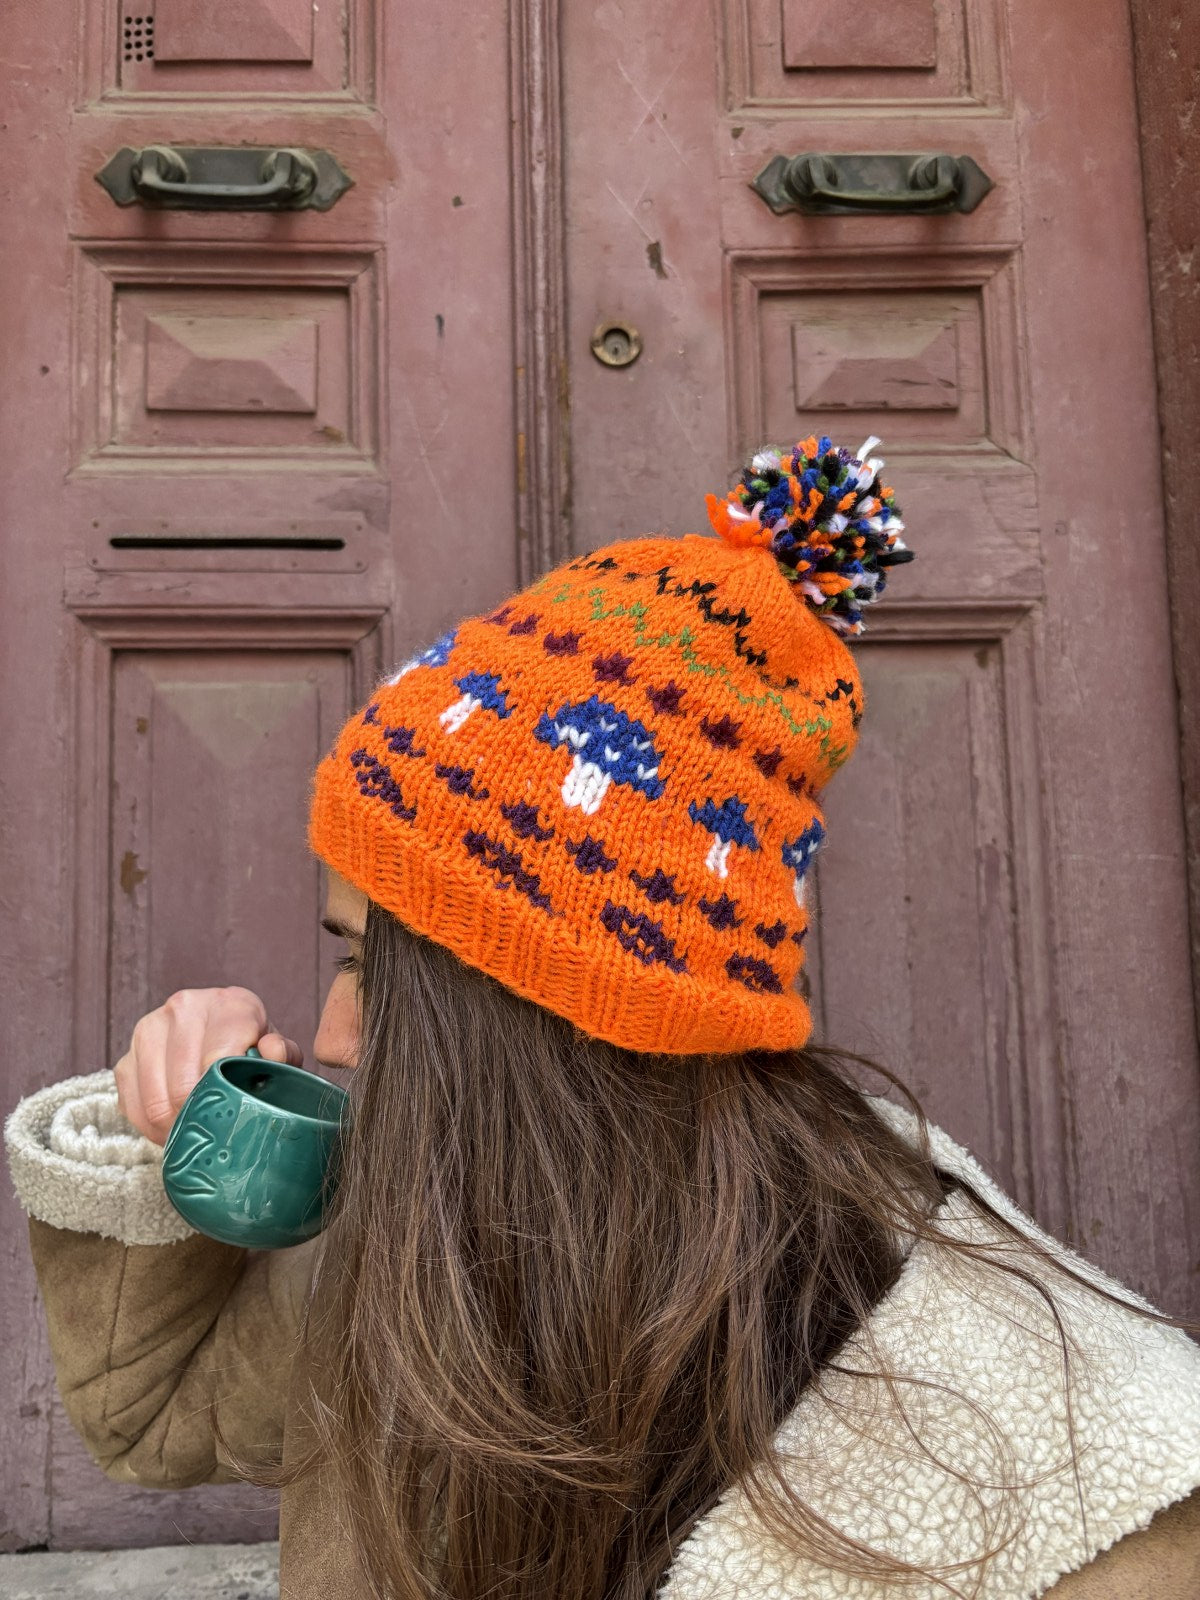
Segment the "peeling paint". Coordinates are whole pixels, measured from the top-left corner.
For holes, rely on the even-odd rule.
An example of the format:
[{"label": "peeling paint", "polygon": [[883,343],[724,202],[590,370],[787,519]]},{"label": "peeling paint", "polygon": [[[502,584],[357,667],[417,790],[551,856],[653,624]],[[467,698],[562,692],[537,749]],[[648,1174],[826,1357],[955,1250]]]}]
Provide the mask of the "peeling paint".
[{"label": "peeling paint", "polygon": [[132,898],[137,886],[147,878],[148,872],[139,867],[137,853],[127,850],[122,859],[119,876],[121,890],[128,896]]}]

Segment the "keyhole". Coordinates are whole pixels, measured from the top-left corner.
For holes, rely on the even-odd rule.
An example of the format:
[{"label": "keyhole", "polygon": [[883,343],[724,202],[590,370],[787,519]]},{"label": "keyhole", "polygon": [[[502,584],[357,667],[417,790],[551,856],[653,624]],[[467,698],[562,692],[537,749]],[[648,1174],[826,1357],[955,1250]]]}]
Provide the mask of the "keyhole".
[{"label": "keyhole", "polygon": [[642,349],[641,337],[636,328],[622,322],[606,321],[598,325],[592,337],[591,346],[593,353],[601,363],[613,367],[624,367],[636,360]]}]

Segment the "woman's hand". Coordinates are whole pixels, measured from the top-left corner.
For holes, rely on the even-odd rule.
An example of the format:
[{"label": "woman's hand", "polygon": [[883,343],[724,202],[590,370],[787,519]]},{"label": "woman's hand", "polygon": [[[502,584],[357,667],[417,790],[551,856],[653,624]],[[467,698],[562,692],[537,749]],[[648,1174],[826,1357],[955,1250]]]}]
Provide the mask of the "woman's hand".
[{"label": "woman's hand", "polygon": [[156,1144],[163,1145],[182,1103],[212,1062],[223,1056],[243,1054],[254,1045],[265,1058],[300,1066],[304,1058],[298,1044],[271,1030],[262,1000],[252,992],[240,987],[178,990],[161,1006],[143,1016],[134,1027],[130,1048],[114,1066],[120,1110],[133,1126]]}]

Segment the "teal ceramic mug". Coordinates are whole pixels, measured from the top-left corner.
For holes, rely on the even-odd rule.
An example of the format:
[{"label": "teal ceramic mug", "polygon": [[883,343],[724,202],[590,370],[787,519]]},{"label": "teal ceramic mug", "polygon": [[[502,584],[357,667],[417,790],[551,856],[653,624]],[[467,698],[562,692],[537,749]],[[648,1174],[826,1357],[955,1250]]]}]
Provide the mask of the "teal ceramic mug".
[{"label": "teal ceramic mug", "polygon": [[166,1194],[179,1214],[197,1231],[226,1243],[262,1250],[295,1246],[318,1233],[338,1179],[335,1168],[339,1126],[349,1097],[344,1090],[305,1070],[265,1059],[253,1048],[244,1055],[220,1058],[210,1066],[182,1104],[164,1147],[162,1174]]}]

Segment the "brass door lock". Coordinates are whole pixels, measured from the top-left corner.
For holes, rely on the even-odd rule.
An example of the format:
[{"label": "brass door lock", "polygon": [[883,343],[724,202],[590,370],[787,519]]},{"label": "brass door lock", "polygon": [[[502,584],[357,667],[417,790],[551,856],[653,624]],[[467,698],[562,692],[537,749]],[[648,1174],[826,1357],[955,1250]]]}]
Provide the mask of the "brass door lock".
[{"label": "brass door lock", "polygon": [[642,341],[638,330],[629,324],[615,321],[604,321],[597,325],[591,340],[591,349],[596,358],[604,365],[617,368],[628,366],[637,359],[642,349]]}]

